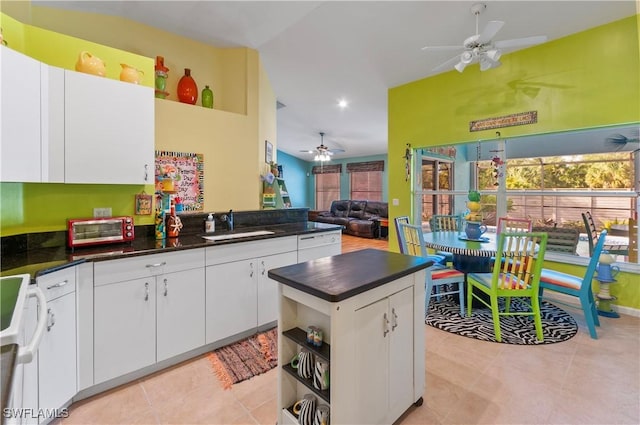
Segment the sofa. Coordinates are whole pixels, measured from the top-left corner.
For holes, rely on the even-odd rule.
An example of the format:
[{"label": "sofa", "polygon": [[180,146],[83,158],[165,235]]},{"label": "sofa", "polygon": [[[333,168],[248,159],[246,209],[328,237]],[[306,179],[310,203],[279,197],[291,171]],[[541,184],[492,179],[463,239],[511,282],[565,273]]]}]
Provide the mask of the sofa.
[{"label": "sofa", "polygon": [[313,221],[325,223],[343,225],[343,233],[366,238],[376,238],[379,234],[380,218],[388,219],[388,203],[380,201],[354,200],[333,200],[329,211],[322,211],[317,214]]}]

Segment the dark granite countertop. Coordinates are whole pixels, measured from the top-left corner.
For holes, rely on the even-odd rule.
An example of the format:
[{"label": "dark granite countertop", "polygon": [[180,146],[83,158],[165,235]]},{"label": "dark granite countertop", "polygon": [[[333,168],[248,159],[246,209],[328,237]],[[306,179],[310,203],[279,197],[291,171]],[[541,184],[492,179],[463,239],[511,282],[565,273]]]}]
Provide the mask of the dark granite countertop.
[{"label": "dark granite countertop", "polygon": [[332,302],[338,302],[400,278],[430,266],[432,262],[420,257],[411,256],[374,249],[366,249],[342,254],[269,270],[267,275],[276,281],[317,297]]},{"label": "dark granite countertop", "polygon": [[224,245],[271,238],[323,232],[341,229],[341,226],[305,221],[300,222],[246,227],[237,227],[234,231],[218,230],[213,235],[241,233],[259,230],[265,230],[275,232],[272,234],[251,236],[233,239],[214,241],[209,241],[203,238],[204,232],[182,234],[177,238],[169,238],[157,241],[152,234],[136,234],[135,240],[129,244],[115,244],[98,247],[89,247],[79,248],[73,251],[63,246],[34,249],[14,254],[6,253],[2,256],[0,275],[4,276],[25,273],[31,274],[32,278],[86,261],[101,261],[143,255],[162,253],[178,250]]}]

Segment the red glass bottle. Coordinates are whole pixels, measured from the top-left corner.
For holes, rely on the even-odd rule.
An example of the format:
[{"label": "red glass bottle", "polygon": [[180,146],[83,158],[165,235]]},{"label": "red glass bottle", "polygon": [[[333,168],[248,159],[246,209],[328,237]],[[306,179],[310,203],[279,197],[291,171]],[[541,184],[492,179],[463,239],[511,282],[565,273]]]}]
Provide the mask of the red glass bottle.
[{"label": "red glass bottle", "polygon": [[181,78],[178,83],[177,92],[178,98],[180,102],[195,105],[198,98],[198,89],[195,80],[191,77],[190,70],[191,69],[185,68],[185,74]]}]

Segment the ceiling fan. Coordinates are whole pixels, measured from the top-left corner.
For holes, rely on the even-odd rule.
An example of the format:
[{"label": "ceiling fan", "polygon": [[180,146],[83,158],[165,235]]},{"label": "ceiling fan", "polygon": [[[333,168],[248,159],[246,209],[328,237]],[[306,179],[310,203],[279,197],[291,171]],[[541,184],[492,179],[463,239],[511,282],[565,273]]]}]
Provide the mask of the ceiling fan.
[{"label": "ceiling fan", "polygon": [[486,9],[486,4],[482,3],[477,3],[471,6],[471,12],[476,16],[476,33],[464,40],[462,46],[425,46],[421,50],[464,50],[461,54],[457,55],[434,68],[432,71],[441,71],[450,67],[453,65],[456,70],[463,72],[466,66],[475,63],[479,63],[481,71],[496,68],[502,64],[499,60],[502,54],[502,49],[532,45],[541,43],[547,40],[547,36],[536,36],[498,41],[494,42],[492,39],[504,25],[504,21],[489,21],[482,32],[483,33],[479,33],[478,26],[479,15]]},{"label": "ceiling fan", "polygon": [[305,152],[315,154],[314,160],[323,162],[325,161],[329,161],[334,153],[339,153],[346,152],[342,149],[329,149],[323,142],[324,132],[320,132],[321,140],[321,144],[314,149],[316,150],[301,150],[301,152]]},{"label": "ceiling fan", "polygon": [[[623,149],[628,143],[639,143],[640,141],[638,134],[638,130],[632,131],[631,137],[628,137],[622,134],[618,133],[613,134],[609,136],[605,139],[605,144],[609,147],[614,151],[619,151]],[[634,150],[634,153],[638,151],[639,150]]]}]

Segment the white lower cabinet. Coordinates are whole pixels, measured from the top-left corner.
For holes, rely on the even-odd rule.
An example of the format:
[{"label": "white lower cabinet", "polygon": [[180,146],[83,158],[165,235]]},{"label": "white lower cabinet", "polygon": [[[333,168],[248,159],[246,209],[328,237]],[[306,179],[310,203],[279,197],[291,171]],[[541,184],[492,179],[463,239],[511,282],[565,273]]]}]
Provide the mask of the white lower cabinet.
[{"label": "white lower cabinet", "polygon": [[356,311],[355,318],[355,325],[358,332],[354,333],[355,341],[356,358],[361,359],[355,366],[359,381],[353,407],[360,413],[360,423],[372,424],[379,423],[380,418],[395,418],[401,415],[413,401],[413,345],[413,288],[408,288]]},{"label": "white lower cabinet", "polygon": [[206,248],[206,343],[212,343],[237,334],[277,320],[277,284],[266,277],[269,269],[297,263],[297,238],[292,236],[279,238],[261,240]]},{"label": "white lower cabinet", "polygon": [[153,364],[156,359],[156,337],[155,333],[156,321],[156,304],[155,277],[144,278],[103,285],[95,288],[94,317],[94,384],[99,383]]},{"label": "white lower cabinet", "polygon": [[268,270],[285,266],[295,264],[297,259],[297,253],[294,251],[269,256],[258,259],[258,265],[259,269],[257,285],[257,324],[260,326],[277,321],[278,315],[278,283],[267,276]]},{"label": "white lower cabinet", "polygon": [[[204,250],[196,249],[94,263],[94,384],[109,380],[204,345],[204,304]],[[133,278],[129,280],[120,280],[128,276]]]},{"label": "white lower cabinet", "polygon": [[298,261],[299,263],[328,256],[341,254],[341,230],[334,231],[308,234],[298,236]]},{"label": "white lower cabinet", "polygon": [[[38,363],[38,398],[40,410],[56,413],[56,410],[68,405],[77,392],[76,291],[76,270],[74,266],[60,271],[44,275],[37,279],[38,286],[44,293],[47,300],[47,312],[39,311],[38,315],[47,314],[47,327],[39,346]],[[44,416],[39,418],[40,422],[50,420],[54,418]]]},{"label": "white lower cabinet", "polygon": [[205,341],[205,304],[204,300],[205,286],[205,269],[201,268],[166,274],[157,278],[156,287],[157,322],[157,361],[161,361],[204,345]]},{"label": "white lower cabinet", "polygon": [[25,331],[27,341],[34,334],[36,319],[46,315],[46,329],[41,339],[37,353],[31,362],[24,365],[22,399],[22,407],[26,408],[21,424],[35,424],[52,421],[62,413],[61,409],[68,405],[77,392],[76,285],[76,267],[71,267],[40,276],[36,279],[36,283],[45,296],[47,304],[46,312],[40,308],[34,298],[28,300]]}]

